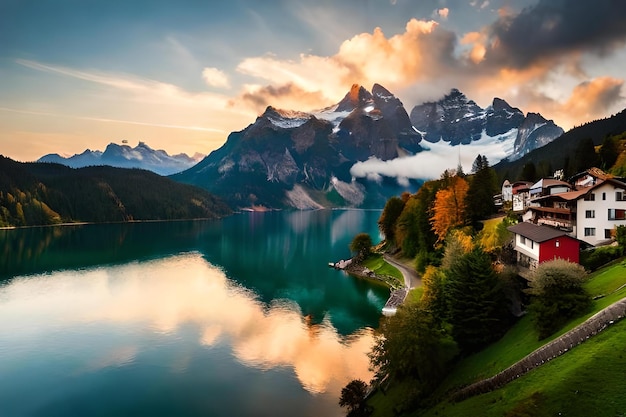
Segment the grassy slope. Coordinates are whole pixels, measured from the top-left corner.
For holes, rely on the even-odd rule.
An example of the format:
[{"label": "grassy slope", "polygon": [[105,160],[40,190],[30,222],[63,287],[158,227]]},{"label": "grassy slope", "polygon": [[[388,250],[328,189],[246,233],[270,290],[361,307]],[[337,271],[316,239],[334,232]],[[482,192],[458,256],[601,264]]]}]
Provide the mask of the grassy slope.
[{"label": "grassy slope", "polygon": [[[586,315],[573,320],[563,329],[548,339],[538,341],[529,316],[523,317],[502,339],[480,352],[459,362],[454,370],[444,382],[436,395],[442,395],[451,390],[493,375],[511,365],[547,342],[559,336],[582,322],[598,311],[626,296],[626,287],[616,290],[626,283],[626,261],[600,270],[591,275],[585,286],[592,296],[607,295],[594,301],[592,311]],[[522,407],[545,401],[544,394],[550,394],[554,391],[565,395],[562,391],[569,383],[564,384],[562,389],[545,380],[580,382],[570,374],[573,372],[583,374],[589,383],[585,385],[589,390],[605,385],[597,380],[604,378],[604,359],[591,356],[595,366],[579,370],[577,364],[589,364],[585,360],[581,360],[577,355],[587,358],[589,354],[580,354],[576,351],[586,352],[588,341],[557,360],[553,363],[565,362],[559,369],[563,368],[562,375],[547,376],[545,369],[552,369],[545,366],[541,367],[515,382],[495,392],[470,399],[454,405],[444,402],[423,415],[504,415],[502,409],[511,410],[518,406]],[[374,416],[392,416],[394,399],[405,397],[406,387],[399,385],[391,388],[384,397],[377,393],[369,403],[377,408]],[[607,330],[609,341],[594,348],[611,358],[611,352],[615,353],[614,343],[622,343],[619,353],[624,351],[624,340],[621,333]],[[617,366],[616,371],[622,370],[618,381],[626,381],[626,373]],[[490,412],[484,411],[493,409],[492,401],[505,404]],[[613,390],[602,398],[610,403]],[[619,383],[623,394],[626,390],[626,382]],[[486,399],[474,408],[477,399]],[[520,383],[529,388],[523,390],[518,387]],[[534,392],[543,393],[531,397]],[[471,408],[464,409],[466,403]],[[542,377],[533,376],[535,372]],[[451,414],[457,409],[458,414]],[[622,329],[626,324],[620,323]],[[604,336],[597,341],[605,340]],[[622,359],[615,357],[616,362]],[[538,415],[533,412],[527,415]]]},{"label": "grassy slope", "polygon": [[382,255],[374,253],[367,258],[362,264],[365,268],[366,267],[378,275],[384,276],[388,276],[392,277],[397,281],[395,284],[396,287],[403,286],[404,284],[404,279],[401,272],[396,268],[388,263],[384,260]]},{"label": "grassy slope", "polygon": [[472,398],[456,404],[444,402],[426,412],[418,414],[422,416],[530,416],[623,416],[626,411],[626,355],[626,321],[622,320],[566,354],[551,361],[499,390]]}]

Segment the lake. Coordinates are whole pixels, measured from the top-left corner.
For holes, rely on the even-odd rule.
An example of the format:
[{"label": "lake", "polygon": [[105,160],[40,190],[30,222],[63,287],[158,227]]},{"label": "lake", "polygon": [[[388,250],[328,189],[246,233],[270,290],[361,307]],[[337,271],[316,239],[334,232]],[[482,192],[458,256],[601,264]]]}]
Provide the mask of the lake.
[{"label": "lake", "polygon": [[367,355],[389,290],[351,277],[328,267],[328,262],[350,257],[348,245],[357,232],[369,232],[376,241],[379,211],[326,210],[294,212],[240,213],[218,221],[163,222],[31,228],[0,231],[0,416],[345,416],[337,404],[342,386],[354,378],[370,381]]}]

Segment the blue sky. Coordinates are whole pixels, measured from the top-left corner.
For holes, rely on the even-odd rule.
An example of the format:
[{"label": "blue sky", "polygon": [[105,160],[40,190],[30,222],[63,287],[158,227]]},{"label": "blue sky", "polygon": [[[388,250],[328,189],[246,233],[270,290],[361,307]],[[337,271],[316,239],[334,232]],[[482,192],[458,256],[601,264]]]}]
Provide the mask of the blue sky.
[{"label": "blue sky", "polygon": [[89,149],[103,149],[110,142],[144,142],[172,153],[207,153],[223,144],[231,131],[242,130],[268,106],[309,111],[339,102],[354,82],[369,88],[375,83],[382,84],[402,100],[408,112],[415,104],[440,98],[454,86],[485,108],[496,95],[525,111],[539,111],[565,128],[617,112],[626,106],[623,94],[626,63],[626,2],[611,0],[431,0],[258,1],[234,0],[225,2],[203,1],[0,0],[0,153],[19,160],[33,160],[51,151],[69,155]]}]

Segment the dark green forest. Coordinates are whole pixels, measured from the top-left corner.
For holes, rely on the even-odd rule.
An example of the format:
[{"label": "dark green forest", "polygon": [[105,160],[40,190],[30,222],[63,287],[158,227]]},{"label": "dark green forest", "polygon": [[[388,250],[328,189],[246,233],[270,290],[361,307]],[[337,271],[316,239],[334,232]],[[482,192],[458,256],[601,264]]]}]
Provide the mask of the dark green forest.
[{"label": "dark green forest", "polygon": [[105,166],[98,166],[75,169],[58,164],[42,163],[22,163],[0,156],[0,227],[13,226],[47,225],[69,222],[117,222],[147,220],[168,220],[206,218],[215,218],[230,214],[231,210],[224,202],[206,191],[196,187],[179,183],[146,170],[116,168]]},{"label": "dark green forest", "polygon": [[[535,181],[543,177],[551,177],[556,170],[563,169],[565,179],[590,167],[596,166],[608,172],[615,163],[615,159],[622,150],[618,148],[610,149],[616,142],[605,143],[609,137],[618,138],[626,129],[626,109],[608,118],[593,121],[574,128],[565,133],[550,143],[533,151],[519,159],[514,161],[504,160],[493,166],[501,182],[505,179],[512,181],[520,180]],[[604,151],[596,153],[594,149],[605,144]]]}]

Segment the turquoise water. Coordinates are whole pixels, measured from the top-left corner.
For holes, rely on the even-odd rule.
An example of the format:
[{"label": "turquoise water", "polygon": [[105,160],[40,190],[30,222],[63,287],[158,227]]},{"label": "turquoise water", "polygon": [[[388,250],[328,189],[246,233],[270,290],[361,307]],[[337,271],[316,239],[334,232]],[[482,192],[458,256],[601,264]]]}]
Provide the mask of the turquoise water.
[{"label": "turquoise water", "polygon": [[376,221],[380,213],[364,211],[319,211],[305,212],[242,213],[219,221],[93,225],[0,231],[0,416],[308,416],[345,415],[337,404],[340,389],[353,378],[370,379],[366,355],[372,343],[372,327],[376,326],[389,291],[352,278],[327,267],[327,262],[349,257],[348,245],[354,234],[365,231],[377,236]]}]

